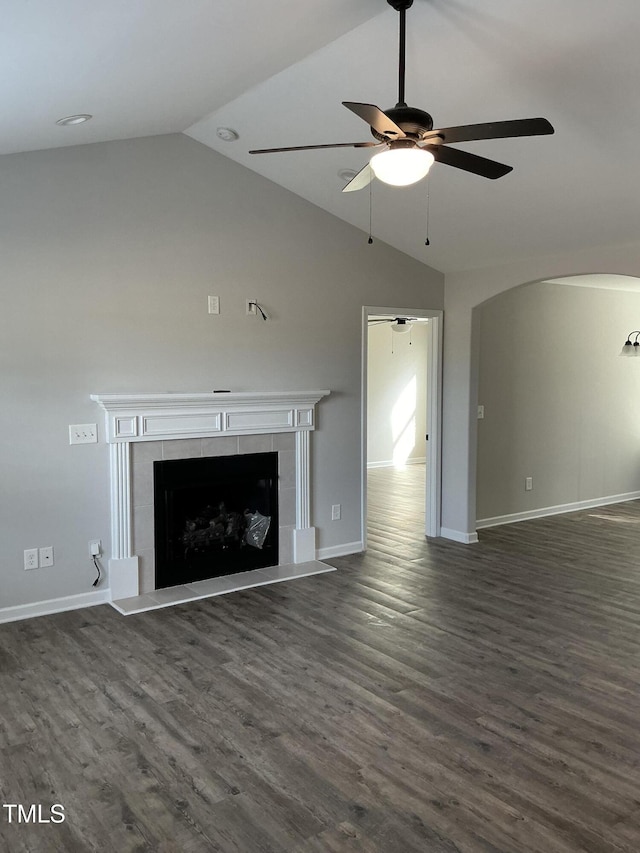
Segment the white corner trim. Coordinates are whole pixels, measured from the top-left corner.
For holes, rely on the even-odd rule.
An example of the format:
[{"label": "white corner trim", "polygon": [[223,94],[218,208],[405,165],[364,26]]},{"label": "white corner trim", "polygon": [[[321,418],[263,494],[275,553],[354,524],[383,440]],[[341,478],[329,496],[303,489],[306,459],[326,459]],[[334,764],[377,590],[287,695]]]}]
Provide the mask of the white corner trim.
[{"label": "white corner trim", "polygon": [[110,590],[109,601],[117,600],[137,596],[139,593],[139,560],[137,556],[125,558],[113,558],[109,560],[109,570]]},{"label": "white corner trim", "polygon": [[535,509],[527,511],[482,519],[477,520],[477,529],[486,528],[560,514],[572,512],[634,500],[640,498],[640,491],[574,502]]},{"label": "white corner trim", "polygon": [[32,603],[4,608],[0,608],[0,624],[41,616],[49,615],[102,604],[110,602],[109,589],[98,591],[90,592]]},{"label": "white corner trim", "polygon": [[348,543],[344,543],[339,545],[322,548],[317,550],[316,555],[316,559],[321,560],[339,557],[363,552],[364,550],[363,542],[361,540]]},{"label": "white corner trim", "polygon": [[473,544],[478,542],[478,536],[476,532],[469,533],[442,527],[440,533],[440,537],[464,544]]},{"label": "white corner trim", "polygon": [[315,561],[315,553],[316,531],[315,527],[311,527],[301,528],[299,527],[293,530],[293,563],[298,564]]}]

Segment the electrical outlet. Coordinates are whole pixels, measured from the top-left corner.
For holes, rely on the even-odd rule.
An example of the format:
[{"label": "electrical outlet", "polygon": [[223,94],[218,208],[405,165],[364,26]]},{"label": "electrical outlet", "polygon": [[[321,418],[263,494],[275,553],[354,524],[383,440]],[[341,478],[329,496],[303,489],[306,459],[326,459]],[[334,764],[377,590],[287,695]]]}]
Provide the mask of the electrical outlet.
[{"label": "electrical outlet", "polygon": [[38,548],[33,548],[24,550],[24,570],[30,570],[39,568]]},{"label": "electrical outlet", "polygon": [[528,477],[526,478],[525,479],[525,491],[529,491],[533,490],[533,481],[532,477]]},{"label": "electrical outlet", "polygon": [[246,299],[246,315],[257,315],[256,299]]},{"label": "electrical outlet", "polygon": [[39,563],[40,567],[46,567],[54,565],[54,557],[53,546],[48,546],[39,548]]},{"label": "electrical outlet", "polygon": [[341,504],[336,504],[331,506],[331,518],[333,521],[341,519]]},{"label": "electrical outlet", "polygon": [[477,418],[480,419],[484,419],[485,414],[484,405],[478,405],[477,410]]},{"label": "electrical outlet", "polygon": [[99,556],[101,553],[101,540],[93,540],[89,541],[89,552],[90,556]]},{"label": "electrical outlet", "polygon": [[69,441],[70,445],[89,443],[97,443],[97,424],[77,424],[69,426]]},{"label": "electrical outlet", "polygon": [[220,301],[218,296],[214,296],[208,295],[208,314],[220,314]]}]

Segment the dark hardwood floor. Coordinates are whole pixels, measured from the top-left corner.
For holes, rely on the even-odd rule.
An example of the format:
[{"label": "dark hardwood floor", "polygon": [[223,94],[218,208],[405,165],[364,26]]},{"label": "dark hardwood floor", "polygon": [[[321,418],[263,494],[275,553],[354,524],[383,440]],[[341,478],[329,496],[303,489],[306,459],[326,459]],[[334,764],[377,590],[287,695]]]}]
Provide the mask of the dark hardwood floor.
[{"label": "dark hardwood floor", "polygon": [[331,561],[340,571],[125,618],[106,606],[0,626],[0,791],[3,803],[42,804],[44,818],[53,802],[65,806],[64,824],[8,823],[8,809],[0,809],[0,849],[9,853],[63,851],[190,853],[352,853],[637,853],[640,849],[640,501],[482,531],[478,546],[422,539],[420,470],[416,465],[402,472],[372,471],[369,553]]}]

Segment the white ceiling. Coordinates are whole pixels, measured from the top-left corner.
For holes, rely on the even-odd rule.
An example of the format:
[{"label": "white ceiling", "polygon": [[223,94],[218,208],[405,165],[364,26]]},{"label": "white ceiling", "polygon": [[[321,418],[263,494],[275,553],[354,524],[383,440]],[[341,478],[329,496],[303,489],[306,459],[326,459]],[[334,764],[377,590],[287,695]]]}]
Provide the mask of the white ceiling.
[{"label": "white ceiling", "polygon": [[[369,128],[340,104],[342,100],[372,102],[386,110],[397,100],[397,13],[383,0],[140,0],[89,3],[82,0],[4,0],[0,33],[0,154],[181,131],[366,231],[369,223],[369,190],[342,195],[339,171],[364,165],[368,151],[347,149],[250,156],[248,148],[369,140]],[[424,247],[427,183],[396,190],[376,182],[373,191],[373,234],[378,238],[441,270],[452,271],[593,245],[634,241],[638,238],[640,186],[640,51],[636,48],[640,9],[636,0],[416,0],[407,14],[407,102],[432,113],[436,126],[538,116],[547,117],[557,129],[554,136],[468,143],[461,147],[515,166],[512,174],[493,182],[436,163],[429,178],[431,247]],[[83,126],[59,128],[54,120],[78,112],[96,116]],[[241,136],[236,143],[223,143],[214,133],[219,126],[233,127]]]}]

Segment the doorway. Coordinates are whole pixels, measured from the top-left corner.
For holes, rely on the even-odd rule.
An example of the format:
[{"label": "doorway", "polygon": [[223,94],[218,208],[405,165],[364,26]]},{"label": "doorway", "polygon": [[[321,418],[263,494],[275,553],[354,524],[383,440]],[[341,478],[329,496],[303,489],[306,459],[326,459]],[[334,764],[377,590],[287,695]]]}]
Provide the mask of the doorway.
[{"label": "doorway", "polygon": [[[407,478],[412,484],[409,501],[420,501],[424,510],[424,536],[440,536],[441,435],[442,311],[397,307],[364,306],[362,320],[362,410],[361,414],[362,428],[362,516],[361,533],[364,550],[367,542],[368,494],[369,478],[379,480],[382,472],[373,470],[377,468],[388,470],[397,483],[405,466],[422,465],[424,472],[424,487],[419,479],[421,473],[416,467]],[[416,493],[415,486],[417,478],[421,487]]]}]

